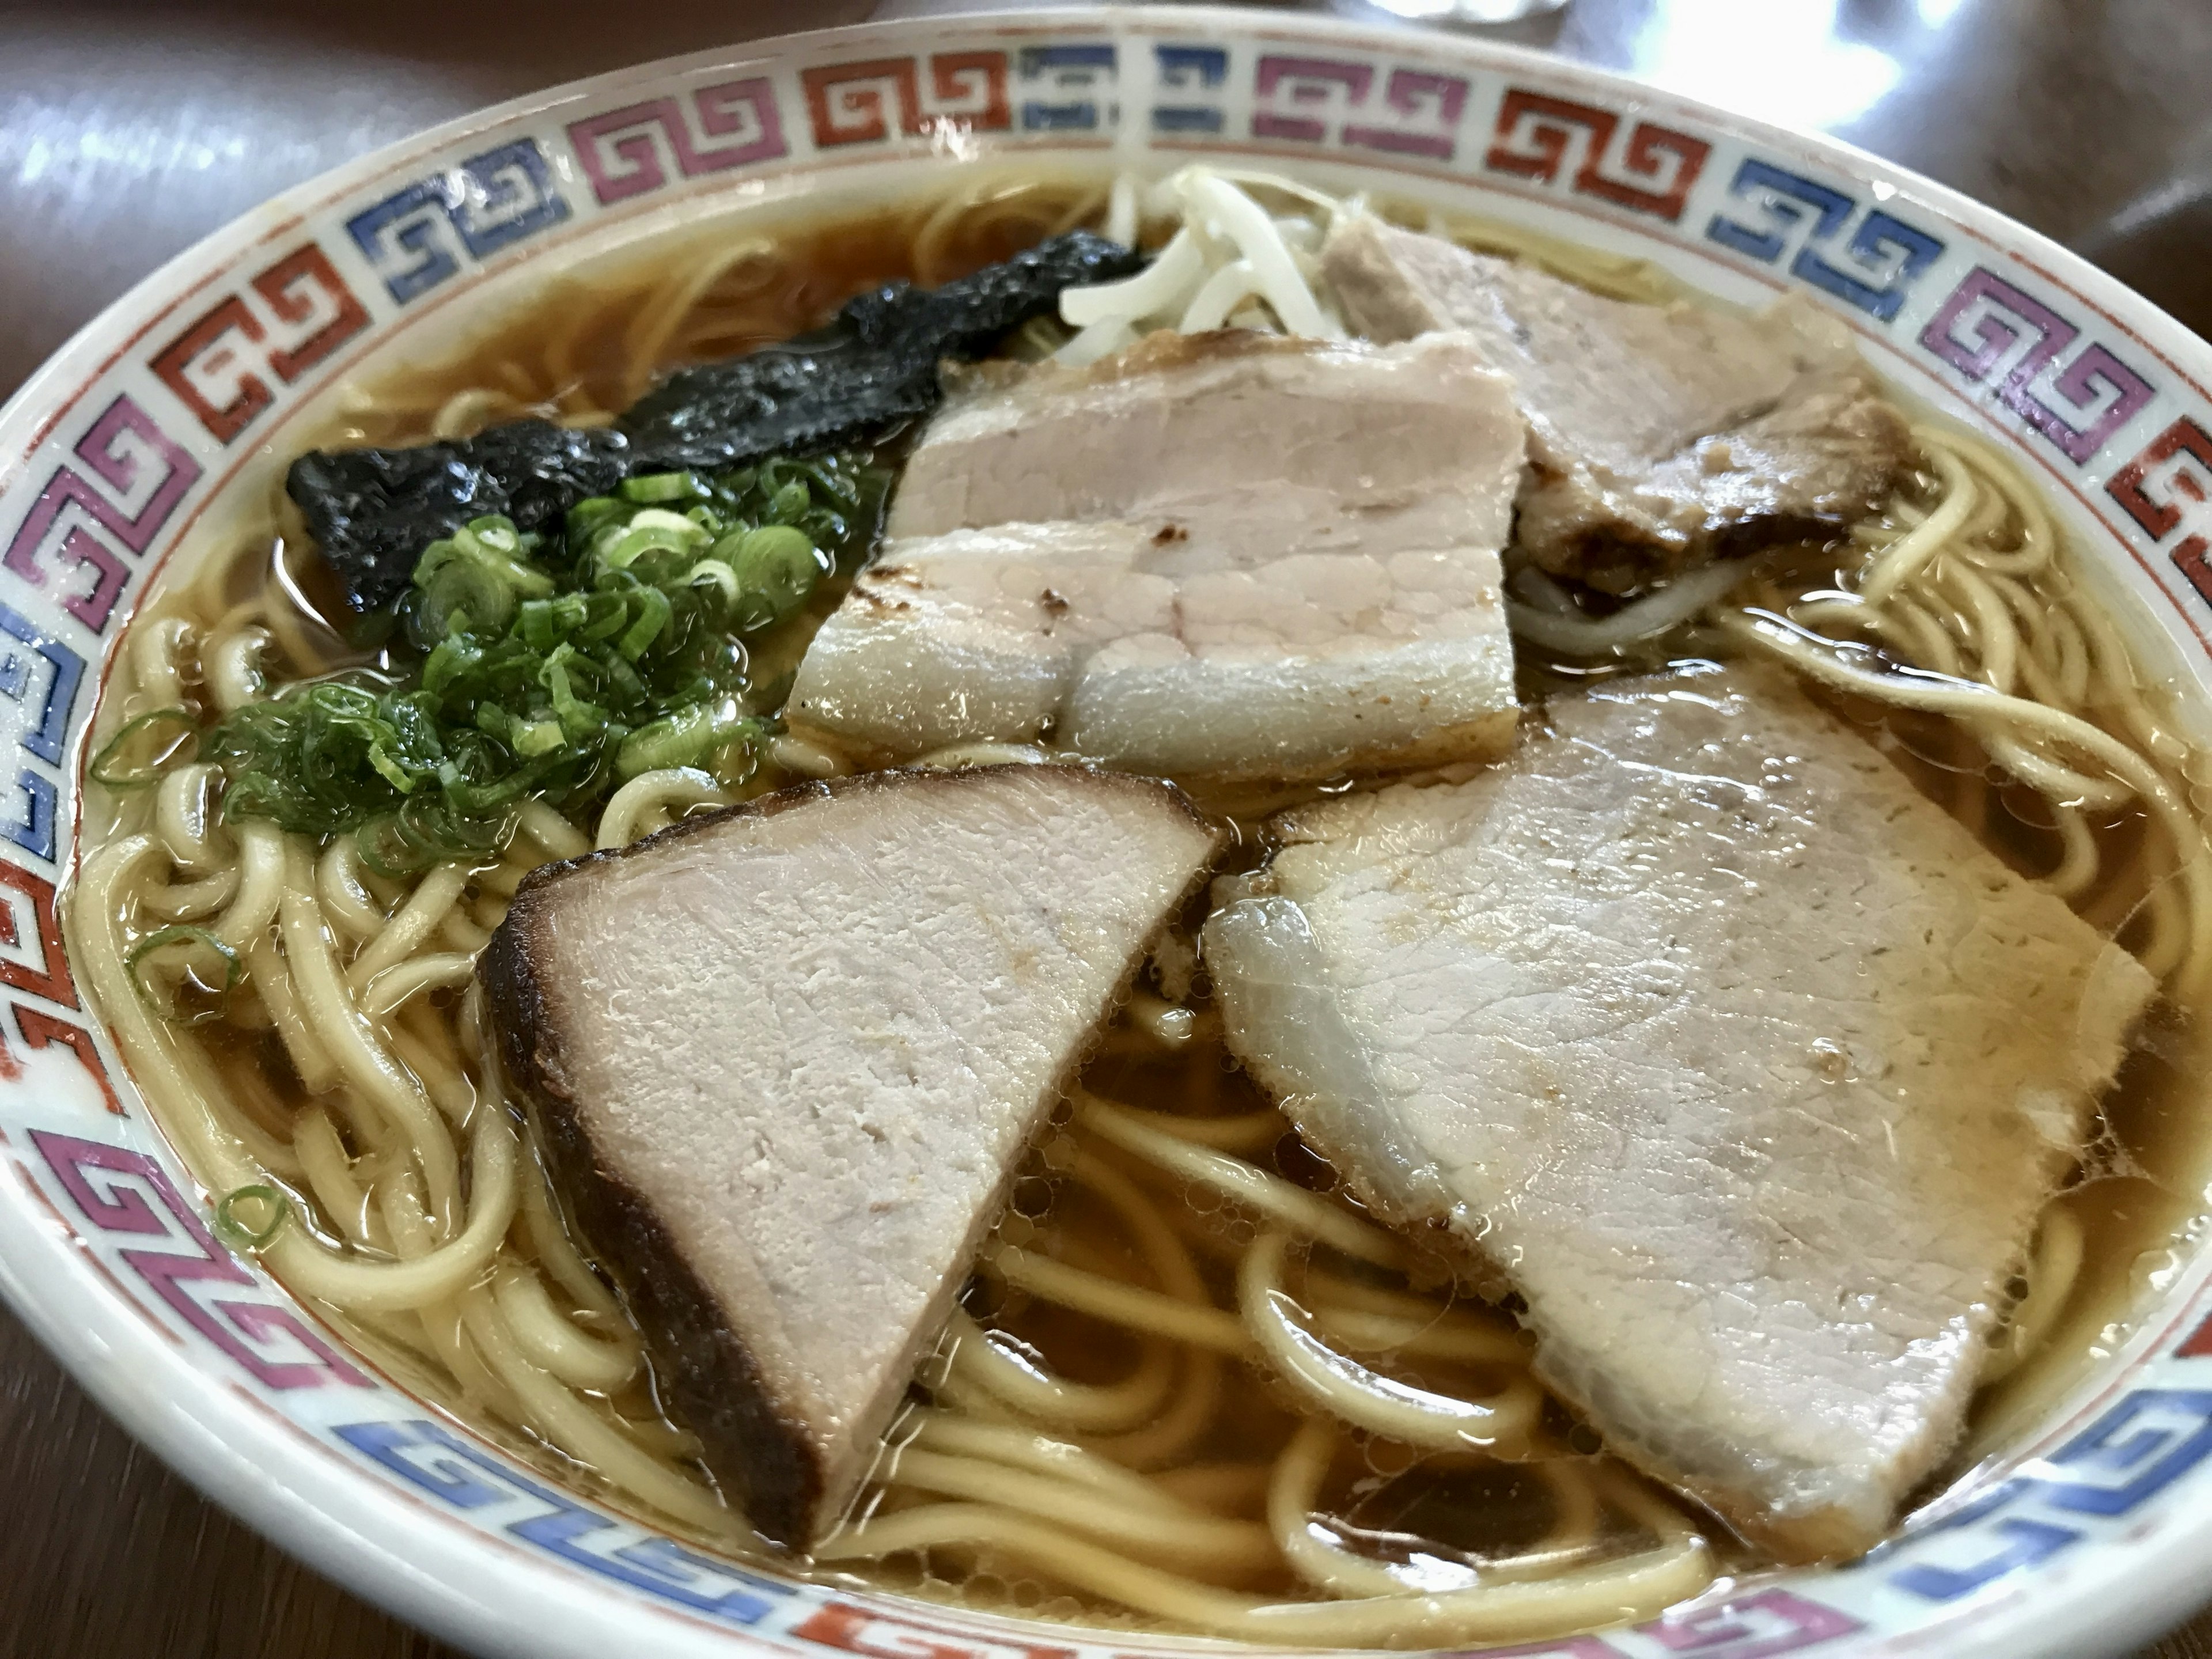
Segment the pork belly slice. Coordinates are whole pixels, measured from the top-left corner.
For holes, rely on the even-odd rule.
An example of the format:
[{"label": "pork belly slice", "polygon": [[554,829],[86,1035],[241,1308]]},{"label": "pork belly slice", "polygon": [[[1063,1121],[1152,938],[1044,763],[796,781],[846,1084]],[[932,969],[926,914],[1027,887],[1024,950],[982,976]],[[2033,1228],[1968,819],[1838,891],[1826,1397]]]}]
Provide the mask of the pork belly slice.
[{"label": "pork belly slice", "polygon": [[1649,306],[1607,299],[1522,264],[1482,255],[1363,213],[1340,218],[1323,249],[1323,266],[1349,320],[1373,339],[1401,341],[1438,329],[1471,333],[1489,362],[1511,377],[1529,428],[1529,464],[1516,538],[1542,568],[1624,592],[1713,556],[1838,526],[1883,504],[1911,453],[1905,421],[1884,400],[1840,322],[1794,295],[1755,318],[1698,305]]},{"label": "pork belly slice", "polygon": [[1159,926],[1203,873],[1218,836],[1172,787],[1151,780],[1044,766],[860,776],[786,792],[531,877],[479,967],[505,1064],[533,1106],[555,1179],[592,1244],[629,1296],[679,1410],[703,1443],[708,1464],[764,1536],[803,1548],[833,1524],[869,1469],[880,1436],[1000,1203],[1008,1174]]},{"label": "pork belly slice", "polygon": [[1462,782],[1341,798],[1278,820],[1282,845],[1262,873],[1237,881],[1202,937],[1233,1050],[1372,1207],[1397,1225],[1442,1224],[1519,1290],[1542,1377],[1585,1411],[1617,1452],[1698,1497],[1790,1560],[1856,1554],[1882,1537],[1903,1498],[1955,1446],[1991,1332],[2045,1199],[2074,1161],[2153,980],[2048,892],[2014,874],[1863,740],[1778,677],[1710,670],[1557,701],[1510,759]]},{"label": "pork belly slice", "polygon": [[1516,713],[1497,556],[1506,535],[1524,450],[1509,388],[1463,337],[1444,334],[1387,349],[1225,333],[1155,336],[1104,363],[1077,371],[1052,366],[981,377],[949,404],[910,456],[890,515],[888,544],[817,635],[799,672],[787,717],[881,762],[907,758],[954,742],[1050,738],[1073,752],[1119,767],[1210,779],[1322,777],[1348,768],[1492,757],[1508,744]]}]

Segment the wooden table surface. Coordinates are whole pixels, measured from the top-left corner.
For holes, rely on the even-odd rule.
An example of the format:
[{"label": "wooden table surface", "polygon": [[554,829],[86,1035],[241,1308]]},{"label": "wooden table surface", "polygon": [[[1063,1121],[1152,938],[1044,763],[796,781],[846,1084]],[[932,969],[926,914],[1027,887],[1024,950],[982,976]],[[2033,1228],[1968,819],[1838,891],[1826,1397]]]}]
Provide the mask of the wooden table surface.
[{"label": "wooden table surface", "polygon": [[[359,7],[309,0],[204,0],[197,4],[0,0],[0,398],[84,321],[158,263],[268,195],[366,150],[483,103],[623,64],[872,13],[867,0],[670,0],[621,7],[556,0],[386,0]],[[1977,196],[2092,257],[2201,331],[2212,325],[2212,4],[2206,0],[1572,0],[1565,13],[1522,38],[1759,115],[1827,130]],[[453,1650],[365,1606],[208,1505],[114,1426],[0,1309],[0,1659],[430,1659]],[[2156,1659],[2212,1659],[2212,1614],[2155,1649]],[[951,9],[938,0],[894,0],[885,13]]]}]

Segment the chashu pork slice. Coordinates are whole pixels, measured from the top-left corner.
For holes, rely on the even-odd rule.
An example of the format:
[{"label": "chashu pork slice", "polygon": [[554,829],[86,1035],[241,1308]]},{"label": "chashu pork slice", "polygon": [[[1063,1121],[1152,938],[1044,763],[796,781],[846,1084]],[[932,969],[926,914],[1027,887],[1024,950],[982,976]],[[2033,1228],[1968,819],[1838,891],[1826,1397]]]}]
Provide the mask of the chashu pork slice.
[{"label": "chashu pork slice", "polygon": [[1368,1202],[1396,1224],[1442,1224],[1520,1291],[1542,1377],[1583,1408],[1618,1452],[1703,1500],[1790,1559],[1856,1554],[1880,1540],[1905,1496],[1950,1451],[2043,1203],[2073,1162],[2153,980],[2050,893],[2013,873],[1861,738],[1778,677],[1709,670],[1556,701],[1511,759],[1462,782],[1346,797],[1286,816],[1273,860],[1208,921],[1202,940],[1234,1051]]},{"label": "chashu pork slice", "polygon": [[1322,777],[1342,769],[1495,756],[1509,743],[1516,711],[1498,562],[1522,462],[1522,429],[1507,386],[1463,337],[1444,334],[1388,349],[1227,332],[1156,336],[1082,370],[1048,366],[981,377],[948,404],[909,458],[889,517],[887,544],[809,647],[788,704],[788,718],[880,761],[906,759],[953,743],[1050,738],[1071,752],[1120,767],[1211,780]]},{"label": "chashu pork slice", "polygon": [[1070,768],[1042,766],[867,775],[785,792],[530,877],[480,963],[504,1063],[533,1105],[556,1183],[634,1306],[680,1412],[703,1443],[708,1464],[764,1536],[804,1548],[833,1523],[865,1475],[924,1346],[937,1333],[1018,1159],[1158,927],[1196,884],[1218,837],[1171,785]]},{"label": "chashu pork slice", "polygon": [[1808,302],[1792,296],[1753,318],[1703,305],[1639,305],[1601,296],[1528,265],[1475,252],[1360,212],[1340,216],[1323,249],[1323,268],[1350,321],[1376,340],[1401,340],[1439,329],[1469,332],[1491,363],[1511,377],[1529,428],[1529,469],[1515,538],[1543,568],[1621,592],[1714,556],[1838,526],[1882,505],[1911,454],[1910,433],[1853,349],[1847,328]]}]

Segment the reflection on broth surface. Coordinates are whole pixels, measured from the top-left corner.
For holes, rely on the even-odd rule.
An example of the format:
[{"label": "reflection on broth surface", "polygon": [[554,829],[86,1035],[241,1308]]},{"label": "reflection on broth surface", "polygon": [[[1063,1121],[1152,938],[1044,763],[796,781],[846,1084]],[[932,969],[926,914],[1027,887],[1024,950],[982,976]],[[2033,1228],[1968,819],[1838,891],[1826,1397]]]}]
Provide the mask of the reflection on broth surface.
[{"label": "reflection on broth surface", "polygon": [[[1651,1612],[1765,1563],[1714,1517],[1634,1472],[1533,1379],[1510,1285],[1469,1255],[1410,1243],[1370,1217],[1232,1060],[1193,946],[1201,901],[1161,945],[1055,1113],[847,1525],[793,1567],[1007,1612],[1207,1631],[1281,1644],[1401,1644],[1540,1636]],[[390,680],[415,668],[402,639],[362,644],[287,504],[258,533],[206,550],[136,621],[102,715],[112,821],[93,826],[70,918],[81,961],[165,1127],[214,1194],[273,1184],[288,1208],[264,1259],[404,1382],[553,1472],[724,1549],[774,1553],[726,1508],[688,1427],[669,1415],[642,1338],[539,1170],[521,1110],[493,1074],[472,966],[530,868],[849,766],[832,743],[789,735],[523,805],[483,855],[380,872],[349,834],[313,836],[222,813],[222,772],[179,739],[295,682],[361,668]],[[2143,1284],[2200,1237],[2207,1162],[2197,1006],[2212,981],[2212,905],[2197,825],[2205,757],[2086,586],[2048,510],[2002,458],[1956,433],[1916,426],[1917,468],[1888,506],[1834,541],[1787,544],[1674,589],[1607,597],[1522,568],[1510,578],[1523,703],[1686,658],[1778,656],[1987,848],[2146,962],[2167,994],[2138,1034],[2080,1170],[2051,1200],[1948,1480],[1967,1474],[2123,1341]],[[1135,198],[1102,181],[988,174],[936,201],[716,225],[489,318],[465,354],[379,383],[297,447],[449,439],[527,414],[604,426],[670,369],[789,339],[881,281],[939,284],[1075,225],[1128,225]],[[851,561],[740,648],[745,718],[775,715],[808,642],[850,584]],[[1669,284],[1646,268],[1483,225],[1431,227],[1624,298],[1663,298]],[[1265,813],[1363,783],[1192,789],[1240,830],[1232,869],[1260,863]],[[1030,357],[1065,346],[1069,330],[1033,323],[1007,349]],[[1255,184],[1280,220],[1322,210]],[[1884,672],[1901,666],[1986,685],[2002,696]],[[1225,319],[1273,322],[1254,298]]]}]

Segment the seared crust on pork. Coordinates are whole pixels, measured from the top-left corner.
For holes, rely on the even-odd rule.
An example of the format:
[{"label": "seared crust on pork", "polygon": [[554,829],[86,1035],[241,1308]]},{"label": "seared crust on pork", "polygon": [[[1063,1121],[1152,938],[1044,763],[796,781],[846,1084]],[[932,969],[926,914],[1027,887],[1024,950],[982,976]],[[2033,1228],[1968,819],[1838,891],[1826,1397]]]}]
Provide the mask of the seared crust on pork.
[{"label": "seared crust on pork", "polygon": [[1356,212],[1340,218],[1322,253],[1325,270],[1351,321],[1375,340],[1404,340],[1442,330],[1464,335],[1491,366],[1509,376],[1528,426],[1528,467],[1519,496],[1515,541],[1541,568],[1614,592],[1638,588],[1705,560],[1778,541],[1825,536],[1883,504],[1911,454],[1911,433],[1853,348],[1848,329],[1807,300],[1791,296],[1754,318],[1689,303],[1664,307],[1612,300],[1522,264],[1473,252],[1445,240]]}]

